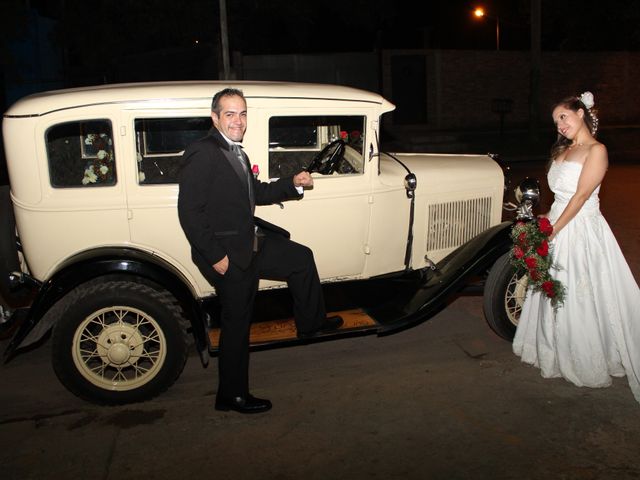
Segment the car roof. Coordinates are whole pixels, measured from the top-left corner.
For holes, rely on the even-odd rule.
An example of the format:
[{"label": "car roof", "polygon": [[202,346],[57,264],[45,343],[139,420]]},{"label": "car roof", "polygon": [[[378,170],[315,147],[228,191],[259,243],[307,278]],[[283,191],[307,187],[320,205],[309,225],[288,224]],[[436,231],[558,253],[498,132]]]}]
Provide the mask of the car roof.
[{"label": "car roof", "polygon": [[13,104],[5,113],[4,117],[41,116],[55,111],[93,105],[149,101],[168,102],[178,100],[210,100],[217,91],[228,87],[241,89],[246,98],[317,99],[366,102],[383,105],[390,110],[394,106],[379,94],[350,87],[334,85],[290,82],[234,81],[175,81],[173,82],[161,82],[112,84],[41,92],[24,97]]}]

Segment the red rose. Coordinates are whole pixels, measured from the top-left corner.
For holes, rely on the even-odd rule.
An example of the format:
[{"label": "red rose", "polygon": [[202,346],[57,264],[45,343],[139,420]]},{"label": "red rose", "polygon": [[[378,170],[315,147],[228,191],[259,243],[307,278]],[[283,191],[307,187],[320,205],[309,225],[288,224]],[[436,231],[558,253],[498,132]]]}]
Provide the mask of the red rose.
[{"label": "red rose", "polygon": [[547,240],[543,240],[542,242],[536,250],[537,253],[542,257],[546,257],[548,254],[549,250],[549,246]]},{"label": "red rose", "polygon": [[518,235],[518,244],[521,245],[526,248],[527,246],[527,233],[525,230]]},{"label": "red rose", "polygon": [[544,291],[548,297],[553,298],[555,295],[555,291],[553,281],[549,280],[542,283],[541,287]]},{"label": "red rose", "polygon": [[530,270],[529,273],[529,275],[532,281],[536,282],[540,279],[540,275],[539,271],[535,270]]},{"label": "red rose", "polygon": [[535,257],[527,257],[525,260],[525,262],[528,268],[531,270],[535,269],[537,265],[537,261]]},{"label": "red rose", "polygon": [[550,236],[553,232],[553,227],[548,219],[549,218],[539,218],[538,221],[538,227],[540,231],[541,232],[546,236]]},{"label": "red rose", "polygon": [[524,255],[524,251],[519,246],[515,246],[513,250],[513,254],[516,259],[521,259]]}]

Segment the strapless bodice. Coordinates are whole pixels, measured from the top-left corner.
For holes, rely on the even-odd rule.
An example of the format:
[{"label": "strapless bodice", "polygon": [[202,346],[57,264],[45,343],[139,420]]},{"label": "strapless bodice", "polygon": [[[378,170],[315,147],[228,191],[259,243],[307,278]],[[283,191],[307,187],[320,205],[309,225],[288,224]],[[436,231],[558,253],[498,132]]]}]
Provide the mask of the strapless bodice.
[{"label": "strapless bodice", "polygon": [[[554,194],[554,202],[549,216],[552,222],[560,215],[569,201],[576,192],[579,179],[582,171],[583,165],[577,162],[553,161],[547,175],[548,183],[551,190]],[[576,216],[587,216],[600,215],[599,198],[600,185],[597,186]]]}]

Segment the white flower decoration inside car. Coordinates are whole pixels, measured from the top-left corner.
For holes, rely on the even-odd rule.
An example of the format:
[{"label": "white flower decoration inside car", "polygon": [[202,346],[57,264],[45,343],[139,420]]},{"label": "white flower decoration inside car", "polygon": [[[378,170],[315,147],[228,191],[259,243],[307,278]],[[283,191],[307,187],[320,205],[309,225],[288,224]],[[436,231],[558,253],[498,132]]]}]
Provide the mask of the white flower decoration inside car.
[{"label": "white flower decoration inside car", "polygon": [[584,104],[587,109],[591,109],[594,105],[595,104],[594,99],[594,97],[592,93],[588,91],[587,91],[583,93],[582,93],[579,98],[582,103]]},{"label": "white flower decoration inside car", "polygon": [[82,185],[86,185],[90,183],[96,183],[96,182],[98,178],[94,171],[93,166],[89,166],[84,172],[84,176],[82,180]]},{"label": "white flower decoration inside car", "polygon": [[92,146],[95,153],[95,157],[89,154],[85,168],[82,184],[85,185],[106,182],[111,183],[114,179],[113,159],[112,142],[111,138],[105,133],[87,133],[84,141],[86,145]]}]

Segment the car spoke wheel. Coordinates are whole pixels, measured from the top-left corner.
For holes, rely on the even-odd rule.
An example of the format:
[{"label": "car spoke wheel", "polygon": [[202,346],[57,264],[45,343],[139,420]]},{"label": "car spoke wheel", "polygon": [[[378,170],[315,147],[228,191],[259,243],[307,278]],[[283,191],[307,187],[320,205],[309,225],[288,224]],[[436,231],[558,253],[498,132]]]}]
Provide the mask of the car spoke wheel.
[{"label": "car spoke wheel", "polygon": [[148,382],[159,372],[167,354],[167,342],[162,329],[155,320],[144,312],[135,308],[118,306],[102,309],[83,321],[78,328],[73,339],[73,361],[80,374],[92,383],[103,388],[121,391],[133,389]]},{"label": "car spoke wheel", "polygon": [[515,272],[514,271],[506,286],[504,298],[505,304],[505,312],[510,322],[517,327],[526,294],[528,283],[527,277],[523,275],[519,275]]},{"label": "car spoke wheel", "polygon": [[120,404],[146,400],[166,390],[180,375],[186,361],[187,347],[181,311],[170,294],[133,282],[109,282],[79,287],[69,294],[68,306],[60,316],[53,330],[53,366],[58,377],[69,390],[80,397],[96,403],[107,404]]},{"label": "car spoke wheel", "polygon": [[499,335],[508,340],[512,340],[515,334],[526,295],[528,283],[525,272],[517,270],[510,263],[509,253],[505,253],[496,261],[490,271],[485,284],[483,303],[485,317],[490,327]]}]

